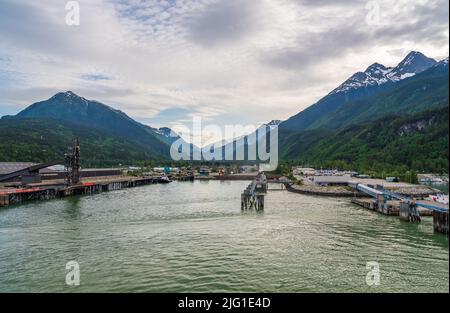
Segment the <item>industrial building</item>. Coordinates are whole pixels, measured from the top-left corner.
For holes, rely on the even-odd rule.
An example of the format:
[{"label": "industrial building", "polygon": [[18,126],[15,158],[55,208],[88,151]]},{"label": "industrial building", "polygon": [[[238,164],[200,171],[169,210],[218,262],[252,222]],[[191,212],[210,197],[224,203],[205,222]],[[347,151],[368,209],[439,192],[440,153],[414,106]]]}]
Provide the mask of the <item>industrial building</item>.
[{"label": "industrial building", "polygon": [[350,176],[315,176],[314,178],[314,182],[316,185],[323,186],[344,186],[348,185],[351,178]]},{"label": "industrial building", "polygon": [[[27,183],[36,182],[36,179],[41,180],[49,180],[64,179],[66,174],[65,169],[63,165],[54,165],[39,170],[38,176],[29,177],[23,174],[20,181]],[[118,168],[98,168],[94,169],[81,169],[80,173],[81,177],[93,177],[114,176],[118,176],[122,175],[122,169]],[[0,162],[0,178],[4,175],[8,174],[29,168],[38,165],[37,163],[27,162]],[[8,180],[10,182],[17,181],[17,178]]]}]

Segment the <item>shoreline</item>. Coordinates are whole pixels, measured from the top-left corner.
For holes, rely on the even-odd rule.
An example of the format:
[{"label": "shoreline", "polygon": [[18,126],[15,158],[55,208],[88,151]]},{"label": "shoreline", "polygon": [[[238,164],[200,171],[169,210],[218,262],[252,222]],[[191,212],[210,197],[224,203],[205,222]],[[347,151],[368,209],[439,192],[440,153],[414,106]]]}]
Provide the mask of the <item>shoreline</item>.
[{"label": "shoreline", "polygon": [[[286,190],[291,192],[300,194],[320,196],[329,197],[367,197],[367,195],[358,191],[354,191],[348,190],[342,187],[335,187],[331,189],[326,189],[327,187],[320,187],[308,185],[304,185],[300,186],[296,185],[286,185]],[[412,185],[411,187],[405,188],[406,187],[395,189],[397,188],[388,188],[389,190],[397,192],[411,197],[418,198],[422,198],[426,197],[440,193],[440,191],[436,189],[427,186],[419,185]]]},{"label": "shoreline", "polygon": [[348,190],[338,189],[330,190],[326,190],[322,188],[324,190],[315,190],[311,188],[308,189],[308,187],[304,188],[305,186],[291,185],[287,185],[286,183],[286,190],[290,192],[295,193],[307,195],[319,196],[328,197],[366,197],[366,195],[360,192],[356,191],[353,192]]},{"label": "shoreline", "polygon": [[[207,180],[228,181],[250,181],[254,180],[257,176],[257,173],[253,174],[241,174],[225,175],[219,176],[221,175],[200,176],[195,176],[195,180]],[[282,175],[274,174],[266,174],[267,179],[277,179],[281,177],[282,177]]]},{"label": "shoreline", "polygon": [[[157,177],[107,176],[103,177],[97,177],[85,178],[83,183],[77,186],[67,187],[62,184],[62,181],[47,181],[40,183],[30,184],[29,188],[22,188],[0,187],[0,207],[4,207],[32,200],[45,200],[62,197],[66,197],[78,194],[89,194],[158,183]],[[338,186],[325,187],[313,185],[293,185],[279,182],[285,186],[286,190],[293,193],[322,197],[359,198],[367,197],[367,195],[355,190],[349,190],[348,187]],[[415,198],[424,198],[434,194],[440,193],[440,191],[432,187],[421,185],[402,185],[397,188],[391,187],[388,189]],[[189,179],[173,178],[177,181],[192,181],[196,180],[201,181],[252,181],[258,175],[254,174],[233,174],[235,175],[209,176],[201,176],[189,177]],[[277,180],[281,175],[267,175],[268,179]]]}]

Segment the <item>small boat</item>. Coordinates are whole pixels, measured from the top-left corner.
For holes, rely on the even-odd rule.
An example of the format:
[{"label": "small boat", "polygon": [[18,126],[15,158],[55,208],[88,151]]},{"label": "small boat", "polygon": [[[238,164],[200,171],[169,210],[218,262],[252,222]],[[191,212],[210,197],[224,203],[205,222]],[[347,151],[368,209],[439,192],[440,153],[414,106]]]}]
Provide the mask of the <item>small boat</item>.
[{"label": "small boat", "polygon": [[161,183],[166,184],[171,182],[170,178],[169,180],[169,177],[166,176],[162,176],[157,179],[158,183]]},{"label": "small boat", "polygon": [[449,196],[444,194],[439,194],[435,195],[430,195],[429,198],[430,201],[438,202],[439,203],[448,205],[449,203]]}]

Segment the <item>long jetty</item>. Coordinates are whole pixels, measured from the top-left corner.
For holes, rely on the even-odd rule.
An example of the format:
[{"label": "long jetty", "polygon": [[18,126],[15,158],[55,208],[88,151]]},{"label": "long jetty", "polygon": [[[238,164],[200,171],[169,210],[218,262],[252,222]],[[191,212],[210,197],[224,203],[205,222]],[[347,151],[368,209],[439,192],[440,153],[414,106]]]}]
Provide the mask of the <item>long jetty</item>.
[{"label": "long jetty", "polygon": [[61,183],[49,184],[36,184],[27,188],[14,188],[0,189],[0,207],[23,203],[23,202],[35,200],[46,200],[67,197],[77,195],[85,195],[129,188],[152,184],[156,184],[160,182],[160,177],[120,177],[118,178],[107,178],[98,181],[84,182],[75,185],[67,186]]}]

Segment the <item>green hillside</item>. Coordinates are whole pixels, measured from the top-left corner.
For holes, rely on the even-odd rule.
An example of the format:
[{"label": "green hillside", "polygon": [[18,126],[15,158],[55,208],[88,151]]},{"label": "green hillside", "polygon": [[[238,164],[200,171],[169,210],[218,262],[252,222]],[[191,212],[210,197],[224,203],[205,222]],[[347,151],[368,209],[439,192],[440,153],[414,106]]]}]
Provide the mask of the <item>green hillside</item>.
[{"label": "green hillside", "polygon": [[449,87],[448,66],[435,67],[413,77],[392,85],[385,89],[369,97],[364,97],[347,103],[335,112],[324,116],[311,125],[310,129],[323,128],[337,128],[379,118],[383,116],[387,116],[395,114],[420,112],[426,110],[443,107],[449,103]]},{"label": "green hillside", "polygon": [[141,147],[145,148],[154,155],[165,157],[169,157],[169,150],[170,144],[151,128],[136,121],[131,118],[123,112],[101,103],[97,101],[88,100],[69,91],[59,93],[47,100],[35,103],[20,112],[15,116],[7,117],[7,119],[41,118],[57,120],[96,129],[103,133],[107,133],[113,136],[124,138]]},{"label": "green hillside", "polygon": [[[289,162],[326,168],[335,167],[380,175],[398,176],[409,171],[448,172],[448,115],[449,91],[448,60],[443,60],[424,71],[412,77],[374,87],[363,87],[347,92],[328,95],[316,104],[280,125],[280,159]],[[366,95],[355,94],[361,90],[367,90]],[[343,100],[342,95],[353,95]],[[299,129],[303,125],[303,130]]]},{"label": "green hillside", "polygon": [[286,160],[292,160],[300,164],[307,164],[318,167],[338,167],[344,169],[354,169],[362,172],[391,173],[412,170],[419,171],[448,172],[449,110],[448,106],[443,108],[401,116],[392,116],[383,118],[367,123],[352,125],[335,132],[321,130],[293,133],[285,133],[280,135],[281,159]]},{"label": "green hillside", "polygon": [[143,147],[135,144],[126,139],[109,134],[100,130],[65,122],[49,119],[2,119],[0,122],[0,160],[4,162],[20,161],[39,162],[61,159],[75,137],[79,137],[81,142],[82,164],[85,167],[108,166],[114,166],[130,164],[134,164],[139,161],[148,161],[156,158],[153,154]]}]

